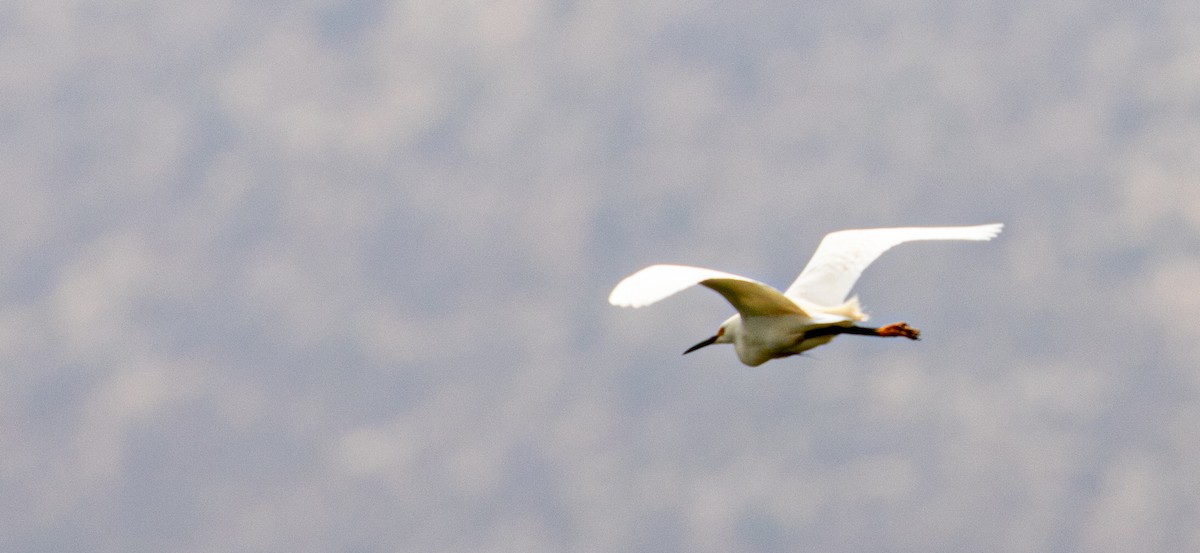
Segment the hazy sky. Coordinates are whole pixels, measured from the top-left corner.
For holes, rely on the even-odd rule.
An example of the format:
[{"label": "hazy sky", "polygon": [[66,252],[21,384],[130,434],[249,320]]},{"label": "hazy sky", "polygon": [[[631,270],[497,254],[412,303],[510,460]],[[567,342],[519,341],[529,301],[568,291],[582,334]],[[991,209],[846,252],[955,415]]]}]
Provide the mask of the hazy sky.
[{"label": "hazy sky", "polygon": [[[10,0],[0,8],[0,375],[0,545],[3,551],[465,551],[827,551],[1182,552],[1200,549],[1200,129],[1200,4],[1176,2],[574,2],[565,0],[103,2]],[[856,288],[877,323],[905,320],[924,332],[920,342],[843,337],[807,356],[744,368],[728,346],[679,355],[732,313],[719,296],[701,288],[638,311],[610,307],[604,300],[618,279],[651,262],[712,266],[786,287],[826,232],[859,226],[1007,224],[995,242],[905,244],[874,264]]]}]

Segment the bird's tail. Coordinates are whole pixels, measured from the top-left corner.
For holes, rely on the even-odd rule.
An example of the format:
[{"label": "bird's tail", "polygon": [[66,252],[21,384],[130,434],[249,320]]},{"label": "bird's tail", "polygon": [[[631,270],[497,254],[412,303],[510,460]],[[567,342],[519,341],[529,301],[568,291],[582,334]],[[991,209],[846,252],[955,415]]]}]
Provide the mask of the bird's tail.
[{"label": "bird's tail", "polygon": [[861,322],[869,320],[868,315],[863,311],[857,295],[850,297],[844,304],[834,308],[827,309],[828,313],[844,316],[855,321]]}]

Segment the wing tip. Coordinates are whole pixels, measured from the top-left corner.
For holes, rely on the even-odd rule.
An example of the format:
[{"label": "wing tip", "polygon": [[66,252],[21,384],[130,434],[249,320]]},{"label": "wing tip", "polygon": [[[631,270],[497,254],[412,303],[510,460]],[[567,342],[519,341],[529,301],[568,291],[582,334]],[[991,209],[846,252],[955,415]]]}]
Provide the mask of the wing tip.
[{"label": "wing tip", "polygon": [[663,282],[654,282],[652,275],[657,272],[672,271],[688,267],[666,264],[656,264],[645,267],[626,277],[617,284],[609,295],[608,300],[611,305],[622,307],[640,308],[654,303],[681,290],[688,286],[663,286]]},{"label": "wing tip", "polygon": [[612,305],[620,307],[641,307],[646,304],[630,297],[630,293],[627,289],[625,280],[623,280],[613,289],[608,298],[608,302]]},{"label": "wing tip", "polygon": [[979,225],[977,228],[981,231],[982,240],[989,240],[1001,234],[1005,226],[1004,223],[992,223],[990,224]]}]

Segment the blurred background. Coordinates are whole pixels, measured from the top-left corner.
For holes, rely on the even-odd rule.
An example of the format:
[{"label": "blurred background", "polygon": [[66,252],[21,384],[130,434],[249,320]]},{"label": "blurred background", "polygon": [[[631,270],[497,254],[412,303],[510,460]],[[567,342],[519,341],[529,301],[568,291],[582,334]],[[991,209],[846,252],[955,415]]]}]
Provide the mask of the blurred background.
[{"label": "blurred background", "polygon": [[[0,544],[4,551],[563,552],[857,551],[1159,552],[1200,550],[1200,106],[1200,5],[1193,1],[684,2],[277,0],[123,2],[9,0],[0,7]],[[994,242],[901,245],[872,266],[856,288],[877,323],[907,321],[924,332],[922,342],[844,338],[804,356],[744,368],[728,346],[680,356],[732,313],[720,296],[699,288],[639,311],[609,307],[605,297],[617,280],[651,262],[693,263],[789,285],[825,233],[850,227],[1007,223]]]}]

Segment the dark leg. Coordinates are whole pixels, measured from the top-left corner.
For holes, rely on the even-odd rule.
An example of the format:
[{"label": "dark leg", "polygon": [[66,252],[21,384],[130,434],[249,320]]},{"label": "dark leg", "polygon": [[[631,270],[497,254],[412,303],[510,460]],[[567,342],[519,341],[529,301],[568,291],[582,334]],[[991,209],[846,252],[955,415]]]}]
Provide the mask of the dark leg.
[{"label": "dark leg", "polygon": [[904,337],[914,340],[919,340],[920,332],[903,322],[899,322],[881,327],[875,328],[852,326],[831,326],[810,330],[805,333],[804,339],[830,335],[847,334],[883,337]]}]

